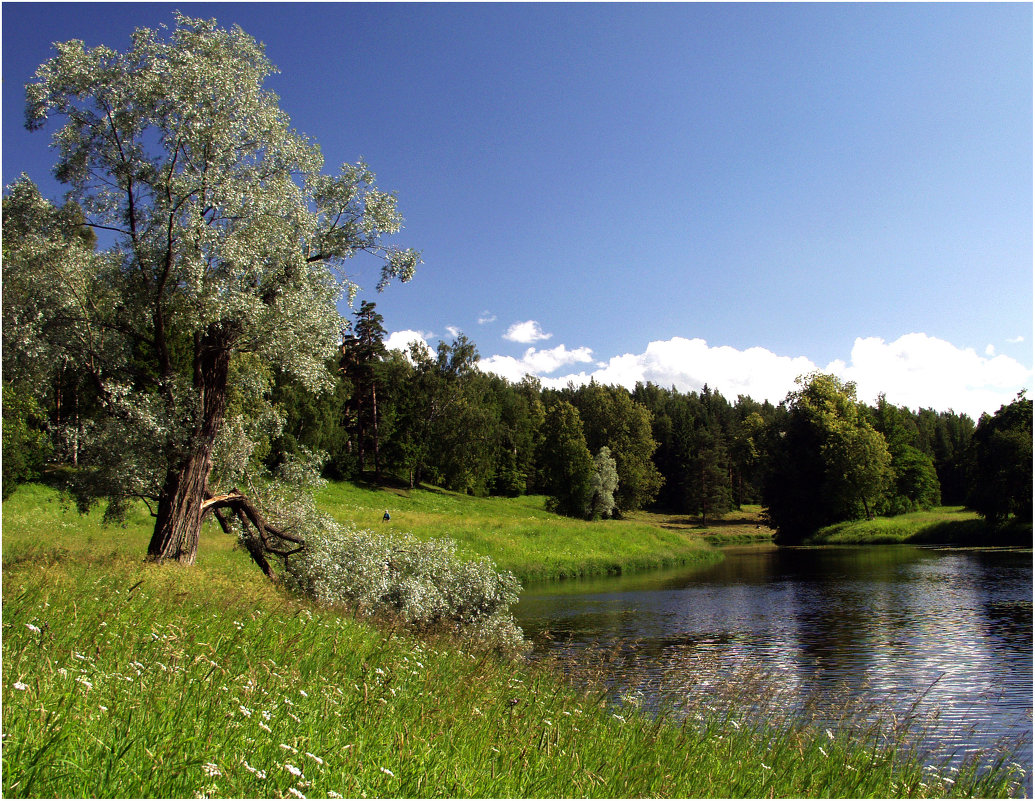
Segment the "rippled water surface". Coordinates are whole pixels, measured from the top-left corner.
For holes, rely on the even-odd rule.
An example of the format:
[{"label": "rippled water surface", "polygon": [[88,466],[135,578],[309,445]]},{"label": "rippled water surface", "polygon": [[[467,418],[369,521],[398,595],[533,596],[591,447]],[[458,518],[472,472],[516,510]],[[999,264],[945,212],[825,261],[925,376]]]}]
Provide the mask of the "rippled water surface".
[{"label": "rippled water surface", "polygon": [[601,646],[614,652],[605,665],[617,694],[634,693],[649,704],[660,695],[707,692],[709,688],[764,672],[781,707],[793,711],[807,708],[822,720],[837,721],[848,707],[884,720],[913,720],[926,731],[922,745],[936,756],[960,758],[1010,741],[1012,757],[1028,771],[1027,796],[1031,796],[1032,750],[1032,550],[944,549],[903,546],[831,547],[786,549],[760,547],[728,550],[724,562],[705,569],[527,587],[515,611],[519,623],[541,650],[572,657]]}]

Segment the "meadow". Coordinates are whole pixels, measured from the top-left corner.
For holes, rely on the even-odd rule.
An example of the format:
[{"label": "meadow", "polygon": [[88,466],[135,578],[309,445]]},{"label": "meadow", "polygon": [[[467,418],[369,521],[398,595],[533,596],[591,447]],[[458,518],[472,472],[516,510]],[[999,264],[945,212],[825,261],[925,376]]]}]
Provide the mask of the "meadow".
[{"label": "meadow", "polygon": [[891,517],[877,517],[873,519],[848,521],[825,527],[804,542],[808,545],[897,544],[1015,545],[1030,545],[1032,540],[1032,523],[1014,523],[997,531],[992,531],[981,516],[962,507],[937,507],[930,510],[914,512]]},{"label": "meadow", "polygon": [[[358,525],[379,530],[409,532],[422,539],[445,536],[457,541],[461,552],[470,556],[489,555],[499,568],[512,571],[521,581],[559,579],[613,574],[719,560],[722,554],[713,548],[702,534],[679,527],[661,527],[648,513],[635,513],[630,519],[587,521],[564,517],[545,511],[545,496],[523,496],[511,498],[467,496],[435,488],[406,489],[366,488],[345,482],[330,482],[316,495],[319,507],[343,523],[355,521]],[[392,519],[382,522],[383,512],[388,511]]]},{"label": "meadow", "polygon": [[[1018,776],[1003,762],[986,769],[925,764],[892,729],[821,731],[756,704],[743,685],[690,694],[659,714],[604,702],[605,693],[590,677],[577,689],[550,668],[466,650],[447,637],[417,638],[389,620],[356,619],[345,610],[317,607],[265,580],[231,538],[208,526],[194,568],[148,565],[142,561],[150,531],[145,509],[135,509],[125,528],[104,528],[98,511],[81,518],[46,486],[21,486],[3,505],[3,793],[5,797],[858,797],[1004,797],[1016,792]],[[442,499],[422,498],[393,514],[393,525],[420,510],[433,517]],[[457,499],[457,531],[479,515]],[[342,497],[361,497],[363,491],[342,489]]]}]

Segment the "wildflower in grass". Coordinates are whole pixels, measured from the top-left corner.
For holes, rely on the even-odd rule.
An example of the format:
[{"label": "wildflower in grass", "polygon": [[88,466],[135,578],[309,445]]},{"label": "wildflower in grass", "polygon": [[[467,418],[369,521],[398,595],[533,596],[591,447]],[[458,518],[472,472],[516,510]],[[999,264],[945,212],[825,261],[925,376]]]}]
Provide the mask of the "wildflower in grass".
[{"label": "wildflower in grass", "polygon": [[248,708],[240,704],[239,708],[240,712],[246,717],[251,717],[252,711]]},{"label": "wildflower in grass", "polygon": [[830,740],[834,740],[835,739],[833,734],[829,728],[824,731]]},{"label": "wildflower in grass", "polygon": [[212,777],[217,777],[222,775],[222,774],[219,768],[216,764],[209,762],[202,764],[202,768],[206,775]]},{"label": "wildflower in grass", "polygon": [[294,720],[296,722],[301,723],[301,721],[299,717],[290,712],[287,712],[288,716]]},{"label": "wildflower in grass", "polygon": [[389,776],[393,778],[395,778],[395,774],[390,770],[384,767],[379,767],[380,771]]},{"label": "wildflower in grass", "polygon": [[613,713],[612,717],[619,720],[620,722],[625,723],[626,719],[622,716],[618,714],[614,713]]},{"label": "wildflower in grass", "polygon": [[296,777],[303,777],[303,773],[300,769],[293,765],[289,763],[285,763],[284,768],[292,775]]},{"label": "wildflower in grass", "polygon": [[762,768],[765,770],[767,770],[771,771],[772,769],[771,767],[764,764],[765,763],[760,763]]},{"label": "wildflower in grass", "polygon": [[85,686],[89,690],[93,688],[93,684],[84,677],[80,676],[81,677],[77,677],[77,681]]},{"label": "wildflower in grass", "polygon": [[307,692],[303,690],[300,689],[299,692],[302,696],[307,698],[309,697]]},{"label": "wildflower in grass", "polygon": [[281,743],[279,746],[281,749],[286,750],[294,754],[298,753],[297,749],[287,744]]},{"label": "wildflower in grass", "polygon": [[820,745],[819,750],[823,755],[825,758],[829,756],[827,752],[826,752]]},{"label": "wildflower in grass", "polygon": [[99,705],[98,707],[101,711],[106,712],[108,711],[108,707],[107,707],[103,705]]},{"label": "wildflower in grass", "polygon": [[342,795],[332,790],[327,793],[329,798],[343,799]]},{"label": "wildflower in grass", "polygon": [[267,775],[265,771],[257,769],[251,766],[244,760],[244,767],[259,779],[265,779]]},{"label": "wildflower in grass", "polygon": [[307,797],[294,787],[289,787],[287,791],[297,798],[304,799]]},{"label": "wildflower in grass", "polygon": [[15,681],[13,685],[14,689],[21,691],[27,691],[29,686],[19,681]]},{"label": "wildflower in grass", "polygon": [[258,722],[259,727],[268,733],[272,733],[272,730],[268,725],[261,721]]},{"label": "wildflower in grass", "polygon": [[318,765],[324,765],[325,763],[323,759],[315,755],[310,752],[305,752],[307,756],[314,760]]},{"label": "wildflower in grass", "polygon": [[34,633],[38,633],[42,632],[40,628],[30,623],[25,623],[27,629]]},{"label": "wildflower in grass", "polygon": [[57,672],[63,677],[67,677],[68,675],[68,671],[64,667],[60,667]]}]

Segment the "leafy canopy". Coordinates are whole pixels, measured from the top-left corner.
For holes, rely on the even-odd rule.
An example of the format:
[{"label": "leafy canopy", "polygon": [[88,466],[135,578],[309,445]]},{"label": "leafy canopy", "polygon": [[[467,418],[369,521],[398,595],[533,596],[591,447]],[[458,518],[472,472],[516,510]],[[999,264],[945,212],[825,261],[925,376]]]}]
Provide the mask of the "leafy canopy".
[{"label": "leafy canopy", "polygon": [[[108,420],[96,425],[97,495],[158,497],[168,475],[219,417],[222,409],[205,398],[226,388],[200,374],[206,355],[218,350],[237,360],[247,355],[296,378],[309,390],[327,389],[332,383],[325,364],[340,342],[339,298],[353,299],[358,285],[345,271],[346,260],[363,251],[382,259],[378,289],[394,279],[410,280],[420,259],[418,253],[384,243],[403,223],[393,195],[377,188],[373,174],[364,163],[343,165],[337,174],[326,175],[319,147],[297,132],[264,82],[275,71],[262,46],[239,28],[220,29],[215,22],[176,14],[173,30],[138,28],[127,53],[74,40],[55,45],[56,55],[41,66],[26,90],[26,125],[33,130],[59,120],[53,139],[58,156],[55,172],[91,227],[101,233],[106,250],[93,254],[42,227],[20,258],[4,259],[4,285],[37,286],[46,309],[35,308],[5,339],[5,354],[49,358],[68,352],[101,391]],[[54,211],[26,177],[10,190],[23,228],[32,228],[34,217],[54,217]],[[47,327],[34,324],[35,319],[54,319]]]}]

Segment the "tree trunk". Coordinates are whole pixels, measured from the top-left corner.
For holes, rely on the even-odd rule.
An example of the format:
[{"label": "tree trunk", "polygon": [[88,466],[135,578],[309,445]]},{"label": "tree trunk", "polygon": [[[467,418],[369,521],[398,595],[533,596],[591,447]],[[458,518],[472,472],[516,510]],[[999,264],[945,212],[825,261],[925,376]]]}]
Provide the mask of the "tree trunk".
[{"label": "tree trunk", "polygon": [[378,423],[377,410],[376,383],[372,381],[371,388],[372,411],[373,445],[374,454],[375,476],[376,481],[380,484],[381,476],[381,472],[379,456],[379,446]]},{"label": "tree trunk", "polygon": [[230,350],[222,336],[206,335],[199,342],[195,359],[195,384],[201,395],[201,419],[194,432],[188,451],[179,463],[169,469],[159,500],[155,526],[148,550],[148,560],[159,562],[175,558],[184,565],[193,565],[196,558],[202,519],[202,505],[206,499],[207,480],[211,467],[211,453],[225,412]]}]

